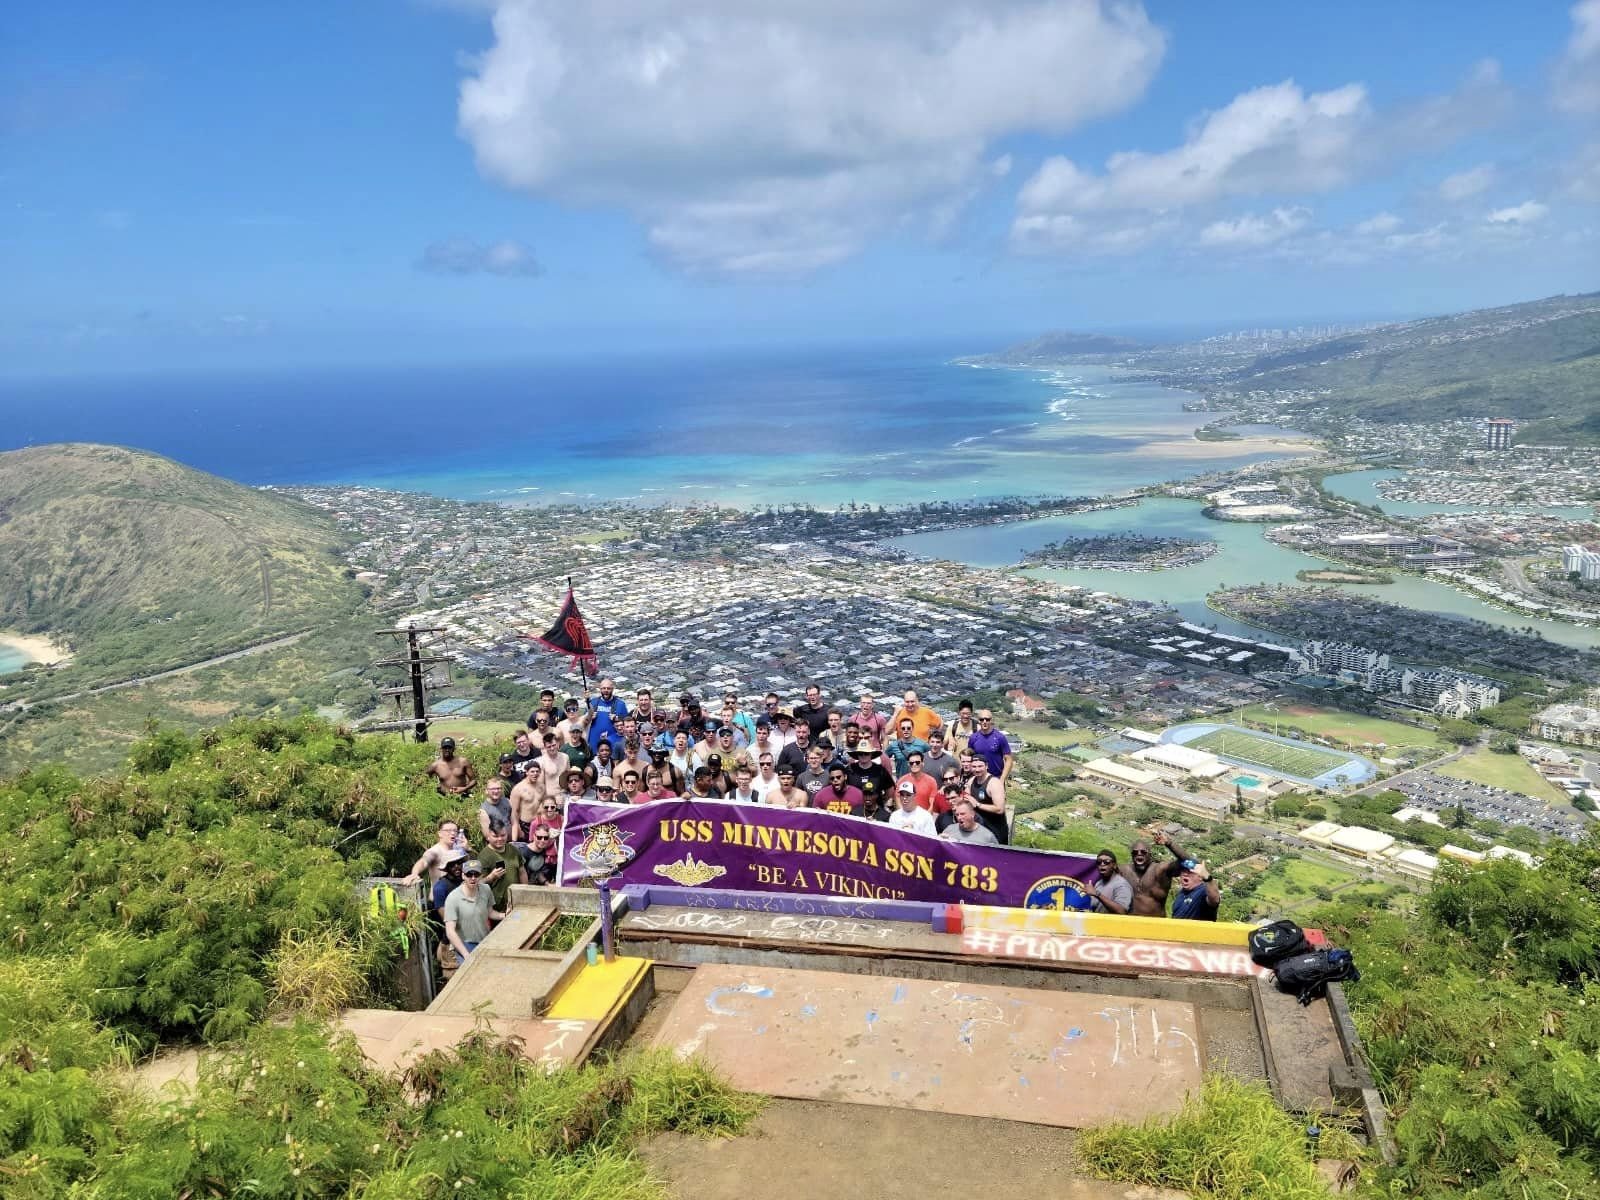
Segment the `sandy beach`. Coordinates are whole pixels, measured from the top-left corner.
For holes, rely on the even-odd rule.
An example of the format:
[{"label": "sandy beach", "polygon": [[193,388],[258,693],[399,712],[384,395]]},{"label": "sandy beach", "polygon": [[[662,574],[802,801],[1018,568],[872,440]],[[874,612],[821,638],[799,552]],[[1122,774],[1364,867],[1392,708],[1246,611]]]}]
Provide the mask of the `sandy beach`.
[{"label": "sandy beach", "polygon": [[7,650],[22,656],[26,661],[53,665],[70,658],[70,653],[45,636],[0,633],[0,650]]}]

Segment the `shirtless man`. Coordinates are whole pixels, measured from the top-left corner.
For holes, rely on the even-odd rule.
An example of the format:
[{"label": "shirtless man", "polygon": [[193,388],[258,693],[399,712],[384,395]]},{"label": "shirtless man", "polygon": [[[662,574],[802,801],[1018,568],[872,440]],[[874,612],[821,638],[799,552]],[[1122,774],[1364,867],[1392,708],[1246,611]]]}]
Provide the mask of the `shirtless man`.
[{"label": "shirtless man", "polygon": [[539,805],[544,795],[542,769],[537,758],[529,761],[521,782],[513,788],[510,796],[512,816],[511,836],[514,842],[526,841],[530,830],[539,817]]},{"label": "shirtless man", "polygon": [[1156,863],[1152,858],[1149,845],[1142,840],[1133,843],[1131,849],[1131,862],[1121,867],[1120,871],[1133,887],[1134,893],[1130,914],[1136,916],[1165,917],[1168,895],[1173,879],[1182,871],[1182,863],[1188,857],[1163,830],[1154,836],[1155,843],[1165,847],[1175,856],[1172,860]]},{"label": "shirtless man", "polygon": [[455,742],[452,737],[443,737],[440,743],[440,756],[427,768],[426,775],[435,778],[438,792],[445,796],[467,796],[476,784],[476,774],[470,762],[457,756]]},{"label": "shirtless man", "polygon": [[552,729],[543,736],[543,752],[537,760],[540,771],[543,795],[548,798],[559,798],[561,793],[560,776],[570,766],[570,762],[560,749],[561,737]]},{"label": "shirtless man", "polygon": [[441,820],[437,828],[437,842],[426,849],[416,862],[411,871],[401,882],[408,886],[417,884],[426,871],[430,888],[444,873],[444,863],[457,856],[464,856],[468,850],[465,840],[459,836],[459,827],[452,819]]}]

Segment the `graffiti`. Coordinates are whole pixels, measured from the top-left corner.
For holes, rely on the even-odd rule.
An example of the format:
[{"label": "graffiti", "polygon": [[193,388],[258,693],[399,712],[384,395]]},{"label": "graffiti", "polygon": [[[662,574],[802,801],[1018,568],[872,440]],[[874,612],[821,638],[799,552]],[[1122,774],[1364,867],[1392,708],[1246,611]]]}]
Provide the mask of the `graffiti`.
[{"label": "graffiti", "polygon": [[1265,977],[1270,973],[1253,962],[1243,948],[1021,932],[1000,933],[984,930],[966,930],[962,936],[965,952],[1033,960],[1119,966],[1178,973]]}]

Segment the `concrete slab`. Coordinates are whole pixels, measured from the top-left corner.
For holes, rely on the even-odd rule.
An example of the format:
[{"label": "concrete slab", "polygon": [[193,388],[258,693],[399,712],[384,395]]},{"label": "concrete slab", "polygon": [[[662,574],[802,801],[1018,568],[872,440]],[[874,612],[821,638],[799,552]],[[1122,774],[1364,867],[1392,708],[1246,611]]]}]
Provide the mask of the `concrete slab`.
[{"label": "concrete slab", "polygon": [[1266,1052],[1275,1091],[1284,1107],[1303,1110],[1332,1110],[1337,1107],[1330,1080],[1330,1070],[1344,1065],[1345,1056],[1326,997],[1301,1007],[1295,997],[1278,991],[1274,985],[1258,980],[1255,985],[1257,1001],[1263,1016]]},{"label": "concrete slab", "polygon": [[1200,1085],[1202,1056],[1194,1007],[1186,1003],[985,985],[740,966],[699,966],[655,1040],[683,1055],[703,1054],[741,1089],[791,1098],[839,1101],[1074,1127],[1177,1110],[1186,1092]]},{"label": "concrete slab", "polygon": [[[348,1010],[341,1019],[341,1025],[355,1036],[365,1056],[379,1069],[394,1074],[401,1074],[424,1055],[436,1049],[453,1047],[480,1025],[480,1019],[472,1016],[380,1010]],[[491,1019],[486,1024],[497,1035],[522,1039],[524,1053],[530,1060],[553,1068],[580,1062],[597,1030],[596,1022],[579,1020]]]},{"label": "concrete slab", "polygon": [[533,1016],[561,976],[561,965],[565,956],[560,953],[523,949],[535,942],[554,921],[558,913],[550,906],[529,905],[515,906],[455,972],[429,1007],[430,1012],[460,1015],[480,1014],[515,1019]]}]

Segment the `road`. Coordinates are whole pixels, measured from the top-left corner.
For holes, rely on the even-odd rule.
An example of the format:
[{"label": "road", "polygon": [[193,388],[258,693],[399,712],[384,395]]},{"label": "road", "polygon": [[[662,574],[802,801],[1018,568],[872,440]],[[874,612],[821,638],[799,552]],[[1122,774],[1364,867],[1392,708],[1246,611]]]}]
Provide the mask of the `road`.
[{"label": "road", "polygon": [[194,672],[242,658],[272,651],[294,644],[313,631],[307,629],[173,669],[42,700],[32,703],[23,700],[15,701],[0,708],[0,712],[24,712],[38,704],[60,704],[117,690],[130,688]]}]

